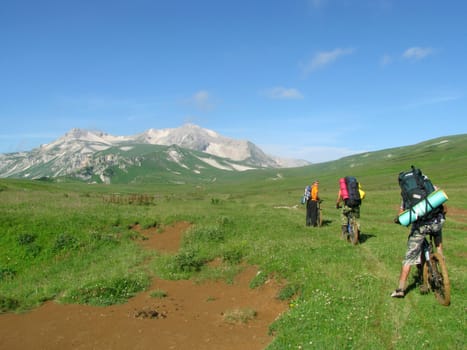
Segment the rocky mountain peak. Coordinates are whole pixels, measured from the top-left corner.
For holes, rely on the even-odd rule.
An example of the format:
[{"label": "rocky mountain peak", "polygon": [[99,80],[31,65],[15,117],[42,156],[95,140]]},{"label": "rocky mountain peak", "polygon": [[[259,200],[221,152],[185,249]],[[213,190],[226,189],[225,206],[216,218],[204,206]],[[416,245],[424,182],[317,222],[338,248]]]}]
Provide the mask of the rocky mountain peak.
[{"label": "rocky mountain peak", "polygon": [[[308,165],[308,162],[291,160],[285,161],[267,155],[257,146],[247,140],[238,140],[222,136],[214,131],[202,128],[193,124],[186,124],[178,128],[168,129],[150,129],[140,134],[129,136],[115,136],[99,131],[93,131],[77,128],[73,128],[61,137],[50,143],[28,152],[8,154],[0,157],[0,177],[19,175],[25,177],[51,176],[55,176],[73,173],[84,167],[89,167],[93,165],[95,155],[99,152],[104,151],[113,147],[122,151],[130,149],[139,144],[147,144],[168,146],[175,145],[179,147],[204,153],[237,162],[242,162],[243,166],[237,166],[236,170],[251,168],[277,168]],[[107,161],[114,162],[116,158],[112,154],[98,160],[100,168],[104,168]],[[47,172],[42,175],[41,171]]]}]

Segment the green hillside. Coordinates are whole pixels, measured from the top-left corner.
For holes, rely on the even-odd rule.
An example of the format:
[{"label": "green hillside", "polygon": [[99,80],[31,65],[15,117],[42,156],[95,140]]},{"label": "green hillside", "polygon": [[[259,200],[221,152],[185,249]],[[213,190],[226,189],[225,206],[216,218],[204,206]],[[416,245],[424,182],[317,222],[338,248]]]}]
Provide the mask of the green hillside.
[{"label": "green hillside", "polygon": [[[466,231],[467,227],[467,190],[465,183],[467,168],[467,135],[458,135],[428,141],[415,145],[355,155],[335,161],[290,169],[266,169],[237,172],[209,169],[202,182],[185,168],[172,168],[164,175],[149,170],[139,173],[135,170],[114,174],[119,184],[87,184],[70,180],[58,182],[0,179],[0,312],[21,312],[36,307],[48,299],[63,303],[84,303],[98,305],[121,303],[139,291],[147,289],[152,276],[168,279],[185,279],[230,278],[245,264],[256,265],[261,272],[251,282],[251,288],[256,288],[272,277],[287,281],[277,298],[289,300],[290,309],[269,327],[275,338],[267,349],[463,349],[467,341]],[[438,304],[433,295],[420,295],[415,288],[403,299],[392,300],[389,295],[397,285],[402,258],[405,252],[408,229],[393,223],[400,201],[397,177],[399,172],[410,168],[412,164],[418,166],[449,195],[447,221],[443,231],[444,247],[451,283],[451,306],[445,307]],[[354,247],[340,239],[339,211],[335,209],[339,178],[348,175],[357,176],[367,194],[361,209],[362,242]],[[193,224],[177,254],[167,255],[145,251],[136,243],[142,238],[131,229],[136,223],[144,227],[164,227],[178,221],[188,221]],[[304,186],[319,178],[323,208],[324,226],[319,228],[305,227],[305,209],[299,202]],[[155,155],[147,160],[147,169],[169,166]],[[214,260],[221,261],[220,265],[207,263]]]},{"label": "green hillside", "polygon": [[[111,148],[95,155],[96,158],[110,154],[119,154],[127,158],[134,158],[138,160],[137,164],[128,166],[122,169],[117,165],[107,167],[106,172],[111,178],[112,184],[124,184],[128,183],[143,184],[159,183],[176,184],[184,184],[188,182],[200,183],[207,182],[211,182],[213,178],[225,172],[201,161],[200,158],[211,158],[216,160],[220,164],[226,164],[225,159],[213,156],[209,156],[201,152],[186,149],[176,146],[138,145],[128,152],[124,152],[115,148]],[[175,160],[166,157],[172,150],[177,157]]]}]

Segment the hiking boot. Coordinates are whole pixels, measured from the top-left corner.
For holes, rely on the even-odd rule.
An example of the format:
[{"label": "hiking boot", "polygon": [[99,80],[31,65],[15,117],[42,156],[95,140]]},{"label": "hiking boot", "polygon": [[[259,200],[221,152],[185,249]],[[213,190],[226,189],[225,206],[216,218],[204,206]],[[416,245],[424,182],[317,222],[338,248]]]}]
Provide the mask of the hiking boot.
[{"label": "hiking boot", "polygon": [[405,295],[405,291],[401,289],[397,288],[399,289],[397,289],[391,293],[391,297],[396,298],[404,298]]},{"label": "hiking boot", "polygon": [[423,294],[427,294],[429,293],[429,289],[427,285],[423,284],[419,286],[419,288],[420,294],[425,295]]}]

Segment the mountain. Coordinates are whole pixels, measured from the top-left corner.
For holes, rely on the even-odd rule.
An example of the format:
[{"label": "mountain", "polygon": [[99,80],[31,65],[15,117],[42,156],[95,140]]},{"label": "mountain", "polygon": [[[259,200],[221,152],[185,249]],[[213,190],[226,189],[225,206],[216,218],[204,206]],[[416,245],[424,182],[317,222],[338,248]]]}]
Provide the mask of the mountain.
[{"label": "mountain", "polygon": [[191,124],[187,124],[179,128],[158,130],[150,129],[143,133],[135,136],[135,143],[166,145],[177,145],[183,148],[204,152],[212,155],[237,161],[244,161],[255,167],[280,167],[280,165],[251,142],[242,140],[237,140],[224,137],[213,131]]},{"label": "mountain", "polygon": [[227,138],[213,131],[192,124],[188,124],[178,128],[157,130],[153,128],[134,136],[114,136],[103,132],[78,129],[73,129],[52,143],[43,145],[29,152],[23,152],[0,154],[0,177],[35,178],[48,177],[52,178],[63,177],[74,177],[86,181],[113,182],[118,178],[126,178],[131,181],[129,174],[134,173],[141,177],[148,168],[153,172],[169,171],[173,174],[181,174],[188,171],[201,177],[210,168],[212,175],[217,171],[242,171],[252,169],[294,167],[309,165],[307,161],[275,158],[267,155],[258,147],[249,141]]}]

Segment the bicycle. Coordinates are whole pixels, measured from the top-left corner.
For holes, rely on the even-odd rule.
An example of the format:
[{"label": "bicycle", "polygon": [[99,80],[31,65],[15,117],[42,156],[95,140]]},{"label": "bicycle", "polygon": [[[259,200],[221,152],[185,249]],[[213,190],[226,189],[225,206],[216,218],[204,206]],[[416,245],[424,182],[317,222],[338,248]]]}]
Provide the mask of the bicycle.
[{"label": "bicycle", "polygon": [[434,252],[433,245],[433,235],[430,234],[430,240],[428,241],[425,235],[421,256],[422,260],[423,282],[423,292],[426,293],[433,291],[438,302],[442,305],[446,306],[450,305],[450,284],[446,264],[443,256],[436,252]]},{"label": "bicycle", "polygon": [[[355,216],[354,215],[353,210],[347,210],[344,214],[347,218],[347,229],[345,233],[343,233],[343,238],[354,245],[358,244],[359,242],[359,230],[358,223]],[[341,208],[337,205],[337,209]]]},{"label": "bicycle", "polygon": [[353,211],[350,211],[346,213],[347,219],[348,217],[347,232],[347,241],[355,245],[359,243],[359,230],[357,221],[354,215],[353,216]]},{"label": "bicycle", "polygon": [[321,227],[323,222],[322,213],[322,209],[321,204],[323,201],[324,200],[319,200],[317,206],[317,226],[320,227]]}]

